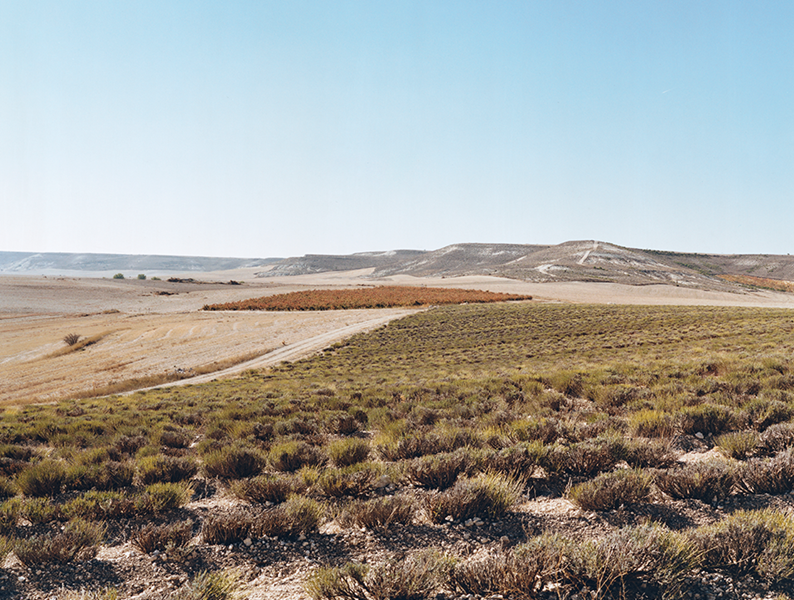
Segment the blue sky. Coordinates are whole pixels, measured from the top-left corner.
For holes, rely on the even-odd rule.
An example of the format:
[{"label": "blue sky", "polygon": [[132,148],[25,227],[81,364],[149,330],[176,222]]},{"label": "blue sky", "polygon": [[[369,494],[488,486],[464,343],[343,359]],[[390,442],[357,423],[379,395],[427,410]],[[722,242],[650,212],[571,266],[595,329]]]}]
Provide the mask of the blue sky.
[{"label": "blue sky", "polygon": [[242,2],[163,1],[107,2],[0,0],[0,250],[172,254],[266,257],[406,248],[433,249],[455,242],[557,243],[574,239],[597,239],[633,247],[720,253],[789,253],[794,239],[794,3],[714,1],[545,2],[321,1]]}]

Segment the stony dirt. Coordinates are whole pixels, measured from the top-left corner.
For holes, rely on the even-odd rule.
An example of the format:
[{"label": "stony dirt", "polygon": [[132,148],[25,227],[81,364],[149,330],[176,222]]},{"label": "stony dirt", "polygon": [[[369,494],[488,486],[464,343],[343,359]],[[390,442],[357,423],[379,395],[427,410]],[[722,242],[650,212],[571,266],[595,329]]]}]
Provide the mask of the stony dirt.
[{"label": "stony dirt", "polygon": [[[129,541],[130,534],[147,523],[139,520],[109,522],[106,543],[93,560],[28,569],[10,554],[0,575],[0,598],[59,599],[76,590],[92,591],[114,587],[123,599],[152,600],[166,598],[200,570],[236,569],[240,575],[244,598],[255,600],[309,600],[303,586],[310,573],[319,566],[343,564],[350,561],[372,564],[405,557],[427,547],[462,558],[507,549],[543,532],[554,532],[586,540],[623,526],[640,524],[651,520],[662,523],[675,530],[711,523],[737,509],[775,508],[779,510],[794,510],[794,495],[776,496],[762,495],[728,499],[718,506],[695,500],[671,501],[626,506],[606,513],[582,512],[560,494],[561,489],[542,489],[530,492],[512,512],[498,520],[432,523],[420,513],[411,525],[395,525],[383,531],[341,527],[333,520],[326,522],[317,533],[289,541],[265,537],[227,546],[203,544],[198,523],[209,514],[225,511],[240,503],[219,482],[198,481],[196,498],[184,508],[167,515],[168,522],[194,520],[194,537],[185,552],[171,556],[158,553],[144,554]],[[720,573],[695,576],[689,597],[698,600],[773,598],[774,593],[752,577],[735,578]],[[642,589],[630,590],[630,598],[655,597],[658,590]],[[545,596],[549,600],[559,596],[551,589]],[[420,504],[425,491],[414,490]],[[461,600],[474,600],[474,596],[457,596]],[[395,493],[392,488],[378,493]],[[457,598],[450,593],[444,598]]]}]

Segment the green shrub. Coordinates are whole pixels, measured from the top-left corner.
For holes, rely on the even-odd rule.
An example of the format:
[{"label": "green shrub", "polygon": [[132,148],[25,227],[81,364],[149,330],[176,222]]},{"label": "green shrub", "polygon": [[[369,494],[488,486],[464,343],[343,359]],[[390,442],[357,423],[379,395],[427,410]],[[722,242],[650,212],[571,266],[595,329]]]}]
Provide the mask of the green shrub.
[{"label": "green shrub", "polygon": [[713,460],[686,464],[684,467],[655,472],[654,481],[661,491],[676,499],[696,498],[710,503],[727,497],[731,490],[735,476],[735,471],[731,466],[721,461]]},{"label": "green shrub", "polygon": [[323,506],[314,500],[298,495],[293,495],[282,505],[290,528],[291,535],[298,535],[313,532],[318,529],[324,510]]},{"label": "green shrub", "polygon": [[319,526],[324,509],[322,505],[311,499],[301,496],[293,495],[284,503],[274,508],[265,510],[257,516],[252,530],[259,536],[296,537],[302,534],[316,532]]},{"label": "green shrub", "polygon": [[17,489],[15,483],[5,477],[0,476],[0,499],[10,498],[16,495]]},{"label": "green shrub", "polygon": [[329,444],[327,451],[332,462],[338,467],[343,467],[348,466],[365,461],[368,457],[370,450],[368,441],[356,438],[346,438],[344,439],[335,441]]},{"label": "green shrub", "polygon": [[732,432],[721,435],[715,439],[715,444],[719,449],[721,453],[728,457],[738,459],[744,459],[754,453],[759,444],[759,437],[757,433],[753,431],[746,431],[744,432]]},{"label": "green shrub", "polygon": [[64,487],[71,490],[87,490],[91,489],[104,490],[120,489],[131,485],[135,474],[135,467],[131,461],[121,462],[109,460],[100,464],[78,464],[70,466],[67,470],[64,480]]},{"label": "green shrub", "polygon": [[198,472],[198,465],[194,459],[157,455],[142,458],[139,462],[139,472],[141,480],[144,485],[148,485],[154,483],[163,483],[168,482],[173,483],[192,478]]},{"label": "green shrub", "polygon": [[635,527],[627,527],[590,541],[570,544],[566,550],[567,563],[564,567],[564,578],[577,586],[592,588],[594,597],[598,598],[614,596],[622,598],[626,597],[626,582],[631,579],[646,578],[657,584],[663,592],[663,597],[678,598],[688,573],[699,566],[700,549],[684,537],[656,524],[649,524]]},{"label": "green shrub", "polygon": [[238,509],[225,513],[214,513],[207,516],[204,520],[202,526],[202,537],[205,544],[221,544],[226,545],[242,541],[248,537],[255,520],[255,516],[249,511]]},{"label": "green shrub", "polygon": [[61,518],[62,514],[58,504],[53,504],[49,498],[28,498],[23,501],[19,513],[33,524],[47,523]]},{"label": "green shrub", "polygon": [[438,435],[437,440],[439,452],[451,452],[460,449],[472,449],[482,447],[483,441],[478,433],[474,432],[470,428],[445,426],[434,430]]},{"label": "green shrub", "polygon": [[183,483],[156,483],[147,486],[144,493],[136,499],[136,510],[142,513],[157,513],[178,508],[188,503],[193,493],[192,487]]},{"label": "green shrub", "polygon": [[779,452],[788,448],[794,444],[794,423],[779,423],[769,427],[761,434],[759,446],[759,450],[769,454],[773,454]]},{"label": "green shrub", "polygon": [[517,502],[521,495],[524,486],[522,482],[503,475],[492,473],[481,473],[475,477],[458,479],[454,486],[445,492],[432,496],[429,501],[429,511],[434,521],[439,522],[450,516],[454,519],[466,519],[477,516],[486,516],[492,518],[500,518]]},{"label": "green shrub", "polygon": [[359,430],[361,424],[354,416],[344,413],[337,413],[327,420],[327,429],[330,433],[340,435],[349,435],[354,433]]},{"label": "green shrub", "polygon": [[131,536],[131,541],[138,549],[147,554],[154,552],[156,550],[162,552],[171,552],[175,549],[181,548],[187,545],[192,536],[192,531],[193,523],[191,519],[186,521],[161,525],[146,525]]},{"label": "green shrub", "polygon": [[361,600],[367,598],[365,585],[366,577],[369,567],[359,563],[349,563],[341,567],[321,567],[315,570],[309,577],[305,585],[305,590],[313,600]]},{"label": "green shrub", "polygon": [[318,433],[318,427],[316,423],[313,419],[297,417],[276,422],[274,429],[275,433],[280,436],[295,435],[302,436],[312,435]]},{"label": "green shrub", "polygon": [[426,551],[409,555],[405,560],[394,560],[374,566],[351,563],[339,568],[328,567],[319,569],[310,576],[305,586],[306,591],[313,600],[361,600],[365,599],[382,600],[424,600],[431,597],[433,592],[446,580],[451,564],[449,560],[433,551]]},{"label": "green shrub", "polygon": [[306,466],[318,466],[325,463],[326,458],[322,451],[302,441],[292,441],[274,445],[271,449],[269,456],[269,461],[275,470],[285,472],[291,472],[296,471]]},{"label": "green shrub", "polygon": [[51,535],[40,535],[17,541],[14,548],[17,558],[24,564],[28,566],[53,562],[64,563],[76,560],[88,560],[94,557],[104,534],[104,527],[97,524],[77,519],[69,522],[62,532]]},{"label": "green shrub", "polygon": [[33,449],[28,446],[24,446],[13,444],[2,444],[0,447],[0,458],[7,458],[22,462],[29,461],[34,455]]},{"label": "green shrub", "polygon": [[193,440],[193,436],[187,431],[176,429],[166,429],[159,434],[159,443],[164,446],[171,448],[187,448]]},{"label": "green shrub", "polygon": [[370,464],[352,466],[345,469],[326,469],[321,472],[315,484],[324,495],[338,498],[348,496],[359,497],[368,494],[373,488],[375,482],[381,473],[381,469]]},{"label": "green shrub", "polygon": [[19,474],[17,480],[17,485],[24,495],[33,497],[50,496],[54,496],[60,493],[62,485],[66,479],[66,471],[62,463],[51,460],[45,460],[39,463],[31,465]]},{"label": "green shrub", "polygon": [[668,437],[672,435],[674,431],[674,423],[671,415],[662,411],[650,409],[643,409],[632,414],[629,418],[629,426],[634,436],[638,436],[651,438],[664,437]]},{"label": "green shrub", "polygon": [[743,412],[749,422],[752,426],[760,431],[764,431],[770,426],[788,421],[794,416],[794,409],[788,404],[779,400],[764,398],[758,398],[747,403],[743,408]]},{"label": "green shrub", "polygon": [[208,476],[226,479],[240,479],[249,477],[259,474],[266,464],[265,458],[257,449],[240,446],[229,446],[210,453],[204,456],[204,471]]},{"label": "green shrub", "polygon": [[738,511],[713,524],[693,530],[690,534],[691,540],[703,555],[703,562],[711,568],[722,569],[741,575],[755,571],[759,575],[776,582],[794,578],[794,521],[787,515],[770,509],[754,511]]},{"label": "green shrub", "polygon": [[146,278],[147,278],[145,274],[138,274],[137,277],[138,280],[146,280]]},{"label": "green shrub", "polygon": [[757,459],[751,460],[736,469],[734,478],[737,491],[741,493],[752,494],[766,493],[771,494],[781,494],[791,492],[794,488],[794,450],[790,449],[769,460],[761,460]]},{"label": "green shrub", "polygon": [[226,570],[221,572],[211,573],[204,571],[197,574],[186,588],[179,591],[175,598],[171,596],[171,600],[229,600],[236,598],[241,587],[239,574],[233,570]]},{"label": "green shrub", "polygon": [[616,437],[598,438],[566,446],[558,445],[553,446],[539,458],[541,465],[548,475],[569,475],[591,477],[598,473],[611,470],[618,462],[626,458],[626,448],[625,441]]},{"label": "green shrub", "polygon": [[584,392],[584,375],[578,372],[561,370],[554,373],[550,376],[544,378],[544,383],[558,392],[570,398],[575,398],[582,397]]},{"label": "green shrub", "polygon": [[469,472],[474,466],[470,452],[464,449],[460,449],[452,453],[445,453],[421,457],[406,462],[404,469],[405,476],[410,483],[426,488],[444,490],[452,486],[460,475]]},{"label": "green shrub", "polygon": [[25,461],[7,457],[0,457],[0,476],[11,477],[23,470],[30,464],[26,461]]},{"label": "green shrub", "polygon": [[578,484],[571,489],[569,495],[570,500],[584,510],[597,511],[611,510],[625,504],[632,504],[646,501],[650,493],[651,477],[641,469],[624,469],[608,473],[604,473],[591,480]]},{"label": "green shrub", "polygon": [[132,517],[141,512],[145,514],[152,511],[147,509],[140,510],[136,506],[136,499],[118,491],[90,491],[63,504],[60,509],[65,518],[72,519],[79,518],[93,520],[100,520]]},{"label": "green shrub", "polygon": [[435,435],[418,434],[406,434],[401,436],[396,439],[385,437],[376,444],[377,451],[384,460],[391,461],[397,461],[415,458],[444,451],[445,449],[439,437]]},{"label": "green shrub", "polygon": [[395,495],[363,501],[359,500],[354,500],[347,504],[338,519],[342,526],[353,526],[371,529],[379,528],[386,529],[394,523],[405,524],[410,524],[413,520],[415,509],[413,500],[409,496]]},{"label": "green shrub", "polygon": [[112,278],[115,279],[123,279],[125,278],[123,274],[124,273],[115,273]]},{"label": "green shrub", "polygon": [[517,553],[513,552],[497,552],[459,562],[454,565],[449,576],[449,585],[455,591],[461,594],[471,594],[481,597],[503,596],[521,598],[536,598],[546,583],[552,583],[551,573],[561,564],[563,558],[553,545],[549,544],[541,546],[533,544],[532,552]]},{"label": "green shrub", "polygon": [[625,460],[631,467],[654,468],[667,468],[676,463],[676,456],[672,451],[669,443],[661,441],[649,440],[645,441],[637,440],[626,440],[626,449]]},{"label": "green shrub", "polygon": [[121,435],[117,435],[112,441],[109,447],[109,450],[117,455],[124,456],[133,456],[138,450],[146,445],[146,437],[139,435],[135,436]]},{"label": "green shrub", "polygon": [[0,537],[13,536],[16,532],[18,517],[21,511],[21,503],[19,499],[15,498],[15,499],[8,500],[0,504]]},{"label": "green shrub", "polygon": [[735,426],[736,420],[735,416],[729,408],[721,405],[705,404],[692,407],[684,407],[678,414],[678,421],[680,429],[687,434],[694,434],[699,432],[704,434],[717,434],[730,429]]},{"label": "green shrub", "polygon": [[556,419],[548,418],[527,418],[512,422],[509,426],[508,433],[509,437],[522,442],[538,441],[547,444],[554,443],[560,436],[560,430],[559,423]]},{"label": "green shrub", "polygon": [[231,486],[232,491],[237,497],[252,503],[269,503],[278,504],[284,502],[290,495],[304,492],[306,486],[296,477],[276,475],[263,475],[250,479],[234,481]]}]

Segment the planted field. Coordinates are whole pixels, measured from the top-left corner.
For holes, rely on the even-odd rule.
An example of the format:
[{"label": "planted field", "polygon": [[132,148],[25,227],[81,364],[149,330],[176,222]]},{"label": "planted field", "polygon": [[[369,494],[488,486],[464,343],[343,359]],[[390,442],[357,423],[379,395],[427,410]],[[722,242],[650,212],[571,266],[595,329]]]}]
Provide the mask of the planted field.
[{"label": "planted field", "polygon": [[294,292],[220,304],[205,305],[203,310],[261,310],[276,311],[335,310],[369,308],[403,307],[471,303],[483,303],[519,300],[531,300],[532,296],[491,292],[478,290],[404,286],[380,286],[354,289],[320,289]]},{"label": "planted field", "polygon": [[500,594],[506,598],[634,598],[699,597],[784,598],[794,587],[794,362],[794,314],[772,309],[600,306],[514,303],[437,307],[328,348],[321,356],[211,384],[9,410],[0,415],[0,490],[7,499],[0,506],[1,550],[17,555],[0,592],[31,598],[49,598],[85,587],[144,598],[218,598],[207,590],[242,591],[247,598],[458,598]]}]

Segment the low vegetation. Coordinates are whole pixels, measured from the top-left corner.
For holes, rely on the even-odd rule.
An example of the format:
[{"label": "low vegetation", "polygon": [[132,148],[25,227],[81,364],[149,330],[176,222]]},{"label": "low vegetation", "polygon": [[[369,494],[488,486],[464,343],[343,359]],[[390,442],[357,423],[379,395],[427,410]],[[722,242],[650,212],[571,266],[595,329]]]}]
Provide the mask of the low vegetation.
[{"label": "low vegetation", "polygon": [[747,286],[785,292],[794,292],[794,282],[781,280],[748,275],[718,275],[720,279]]},{"label": "low vegetation", "polygon": [[[243,565],[267,563],[271,579],[297,557],[316,557],[306,590],[314,598],[418,598],[441,593],[530,598],[565,596],[612,598],[713,593],[713,577],[735,577],[767,590],[786,591],[794,580],[794,526],[789,512],[794,486],[794,322],[789,311],[763,309],[546,305],[527,302],[436,307],[336,345],[314,358],[205,385],[154,390],[123,397],[82,399],[0,412],[0,551],[14,553],[23,565],[86,564],[101,544],[133,544],[135,551],[185,576],[173,598],[229,597],[241,589],[240,575],[218,569],[217,556],[233,557]],[[379,548],[366,565],[353,561],[369,547]],[[557,515],[547,511],[554,506],[568,507]]]},{"label": "low vegetation", "polygon": [[532,300],[531,296],[462,289],[400,286],[379,286],[346,290],[330,289],[322,289],[294,292],[222,304],[205,305],[203,310],[259,310],[280,311],[303,310],[331,310],[420,306],[470,303],[500,302],[514,300]]}]

